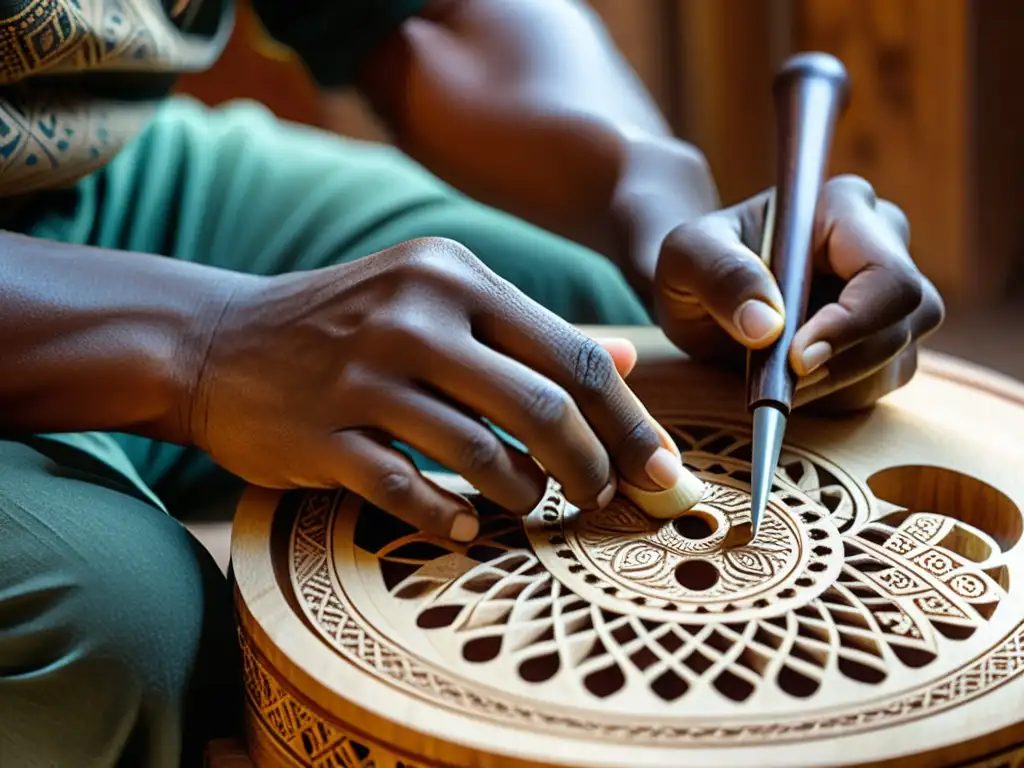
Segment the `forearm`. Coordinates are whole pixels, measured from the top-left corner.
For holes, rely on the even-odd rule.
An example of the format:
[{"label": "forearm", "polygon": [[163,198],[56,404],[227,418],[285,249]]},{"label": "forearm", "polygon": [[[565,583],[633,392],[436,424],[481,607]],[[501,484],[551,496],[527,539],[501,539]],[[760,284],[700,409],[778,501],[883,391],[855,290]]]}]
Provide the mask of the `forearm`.
[{"label": "forearm", "polygon": [[161,257],[72,246],[0,232],[0,430],[6,434],[98,430],[132,432],[170,441],[183,442],[188,432],[186,405],[192,376],[206,347],[203,329],[209,329],[228,291],[220,272]]},{"label": "forearm", "polygon": [[701,153],[674,141],[656,106],[614,47],[600,23],[583,6],[564,0],[458,0],[435,5],[435,12],[409,22],[365,65],[361,89],[392,129],[400,146],[438,175],[470,195],[598,249],[618,262],[626,245],[633,208],[640,207],[650,216],[649,201],[638,207],[636,198],[649,194],[677,221],[712,208],[718,201]]}]

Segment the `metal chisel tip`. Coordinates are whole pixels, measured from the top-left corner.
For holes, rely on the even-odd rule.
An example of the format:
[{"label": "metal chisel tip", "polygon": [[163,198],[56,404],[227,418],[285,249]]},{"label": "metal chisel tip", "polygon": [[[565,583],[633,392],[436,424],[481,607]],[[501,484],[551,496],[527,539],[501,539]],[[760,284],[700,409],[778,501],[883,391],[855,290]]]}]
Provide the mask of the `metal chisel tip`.
[{"label": "metal chisel tip", "polygon": [[751,474],[751,540],[756,538],[760,523],[765,512],[780,454],[786,418],[782,411],[770,405],[765,405],[754,408]]}]

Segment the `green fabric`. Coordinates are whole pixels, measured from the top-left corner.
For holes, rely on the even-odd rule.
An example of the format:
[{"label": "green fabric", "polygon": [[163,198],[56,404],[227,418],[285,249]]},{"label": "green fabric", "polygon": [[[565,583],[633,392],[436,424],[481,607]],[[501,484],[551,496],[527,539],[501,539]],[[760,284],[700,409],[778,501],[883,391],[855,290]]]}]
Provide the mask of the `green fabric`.
[{"label": "green fabric", "polygon": [[[242,483],[217,468],[200,453],[131,436],[89,434],[0,443],[0,752],[2,765],[174,767],[179,763],[179,741],[191,746],[232,727],[240,704],[227,584],[174,518],[228,517]],[[42,238],[150,253],[262,274],[310,269],[353,259],[418,236],[444,236],[460,241],[525,292],[572,322],[630,324],[649,322],[643,307],[612,264],[590,251],[465,198],[392,149],[350,141],[278,122],[263,108],[247,103],[210,111],[188,100],[171,100],[152,124],[107,167],[66,191],[49,193],[19,229]],[[419,457],[423,468],[437,467]]]},{"label": "green fabric", "polygon": [[306,65],[317,84],[324,87],[339,87],[351,84],[362,61],[393,29],[427,5],[428,0],[302,0],[251,0],[251,5],[271,37],[294,50]]},{"label": "green fabric", "polygon": [[238,732],[241,691],[229,588],[209,554],[172,518],[139,498],[136,487],[86,453],[48,441],[0,442],[0,765],[21,768],[170,768],[202,766],[201,750],[209,738]]}]

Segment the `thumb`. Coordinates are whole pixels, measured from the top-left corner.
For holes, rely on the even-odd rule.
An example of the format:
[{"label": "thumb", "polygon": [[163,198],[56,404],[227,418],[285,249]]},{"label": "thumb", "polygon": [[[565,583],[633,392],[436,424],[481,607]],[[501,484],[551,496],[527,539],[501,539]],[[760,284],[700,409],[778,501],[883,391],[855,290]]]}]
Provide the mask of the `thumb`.
[{"label": "thumb", "polygon": [[783,329],[783,298],[765,262],[742,242],[745,221],[753,221],[752,229],[761,232],[763,216],[754,212],[765,207],[753,199],[739,206],[715,213],[676,229],[664,240],[656,274],[656,297],[659,319],[665,332],[686,351],[699,356],[704,352],[719,357],[721,350],[703,348],[724,342],[723,334],[749,349],[761,349],[776,341]]},{"label": "thumb", "polygon": [[[648,491],[635,486],[620,478],[618,489],[647,515],[657,518],[673,518],[685,513],[701,500],[704,490],[704,484],[699,478],[684,467],[681,479],[673,488],[660,491]],[[637,361],[637,350],[630,340],[619,338],[595,338],[610,354],[620,376],[625,379],[633,369]],[[677,445],[665,428],[651,415],[633,391],[627,385],[627,391],[637,406],[646,416],[658,436],[661,446],[670,452],[681,465],[682,456]]]}]

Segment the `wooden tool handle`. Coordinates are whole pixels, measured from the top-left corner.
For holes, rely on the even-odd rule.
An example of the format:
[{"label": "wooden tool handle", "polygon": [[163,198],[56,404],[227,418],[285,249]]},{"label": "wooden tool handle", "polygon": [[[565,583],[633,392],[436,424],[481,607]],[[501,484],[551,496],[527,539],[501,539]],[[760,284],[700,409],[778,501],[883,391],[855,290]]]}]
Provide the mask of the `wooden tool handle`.
[{"label": "wooden tool handle", "polygon": [[849,82],[845,68],[838,59],[824,53],[802,53],[787,60],[776,77],[773,88],[777,122],[777,184],[772,216],[766,216],[765,236],[770,238],[770,267],[780,288],[786,312],[784,331],[770,348],[751,352],[748,361],[748,407],[752,408],[771,403],[788,415],[797,378],[788,363],[788,352],[795,334],[805,320],[812,275],[811,239],[816,205],[826,170],[835,125],[849,99]]}]

